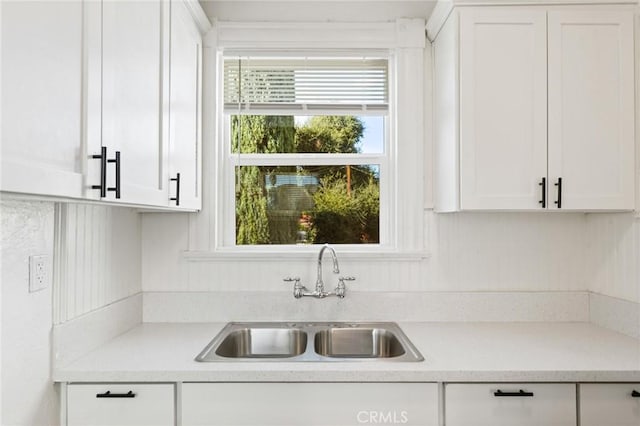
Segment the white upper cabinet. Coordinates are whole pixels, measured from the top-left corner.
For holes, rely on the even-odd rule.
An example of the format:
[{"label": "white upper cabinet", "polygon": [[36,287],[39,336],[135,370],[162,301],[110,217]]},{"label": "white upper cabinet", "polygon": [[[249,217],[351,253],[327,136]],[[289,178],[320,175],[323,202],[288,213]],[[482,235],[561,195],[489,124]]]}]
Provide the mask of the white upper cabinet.
[{"label": "white upper cabinet", "polygon": [[196,210],[201,208],[201,134],[200,130],[201,90],[202,43],[200,34],[184,3],[180,2],[171,2],[171,49],[169,111],[170,116],[169,135],[169,205],[177,207]]},{"label": "white upper cabinet", "polygon": [[460,11],[460,141],[461,204],[463,209],[539,209],[538,201],[542,190],[538,183],[547,175],[546,125],[546,12],[540,9],[502,8],[498,9],[468,9]]},{"label": "white upper cabinet", "polygon": [[[542,6],[520,7],[456,7],[434,41],[435,83],[435,198],[437,211],[477,210],[632,210],[634,206],[634,83],[633,12],[627,8],[590,9],[583,6],[552,8]],[[453,80],[441,73],[453,73]]]},{"label": "white upper cabinet", "polygon": [[[551,11],[548,16],[549,64],[549,180],[554,185],[562,178],[561,208],[575,210],[608,209],[624,210],[634,208],[634,68],[633,17],[632,13],[597,11]],[[556,203],[558,186],[552,188]]]},{"label": "white upper cabinet", "polygon": [[[102,1],[102,42],[101,59],[102,90],[100,106],[102,111],[102,146],[107,148],[107,156],[111,161],[107,163],[107,192],[106,199],[129,203],[149,205],[167,205],[168,188],[166,162],[168,139],[168,109],[164,103],[164,97],[168,94],[166,81],[169,63],[169,2],[162,0],[144,1]],[[98,166],[100,162],[95,160],[94,165]]]},{"label": "white upper cabinet", "polygon": [[2,119],[1,134],[1,190],[14,192],[72,197],[81,197],[83,180],[82,114],[83,3],[79,2],[59,2],[55,1],[23,2],[1,2],[1,100]]},{"label": "white upper cabinet", "polygon": [[[1,191],[90,200],[99,200],[129,205],[196,210],[201,206],[200,104],[201,100],[201,36],[193,16],[198,16],[198,25],[207,25],[197,4],[174,0],[116,1],[78,1],[63,2],[1,2],[2,68]],[[176,206],[177,189],[176,173],[180,173],[180,203]]]}]

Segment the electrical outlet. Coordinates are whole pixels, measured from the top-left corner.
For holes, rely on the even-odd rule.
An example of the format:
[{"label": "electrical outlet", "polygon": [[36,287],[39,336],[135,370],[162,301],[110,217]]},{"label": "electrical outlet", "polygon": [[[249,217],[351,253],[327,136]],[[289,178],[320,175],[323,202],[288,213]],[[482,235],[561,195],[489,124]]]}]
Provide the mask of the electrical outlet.
[{"label": "electrical outlet", "polygon": [[48,270],[48,256],[46,255],[29,256],[29,292],[36,292],[45,289],[48,284],[49,275]]}]

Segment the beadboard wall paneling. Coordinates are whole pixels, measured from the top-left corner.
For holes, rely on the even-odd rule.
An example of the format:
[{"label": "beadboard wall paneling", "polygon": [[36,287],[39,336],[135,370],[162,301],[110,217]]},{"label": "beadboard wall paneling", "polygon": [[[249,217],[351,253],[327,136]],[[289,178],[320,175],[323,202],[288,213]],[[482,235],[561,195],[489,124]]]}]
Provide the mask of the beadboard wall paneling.
[{"label": "beadboard wall paneling", "polygon": [[[190,288],[189,277],[194,273],[189,270],[187,263],[181,259],[181,253],[189,247],[189,232],[190,224],[189,215],[168,213],[157,214],[153,213],[144,213],[142,217],[142,283],[143,291],[155,290],[159,291],[186,290]],[[212,281],[221,274],[214,271],[208,278]],[[206,232],[201,229],[208,229],[208,221],[201,221],[203,225],[199,232]],[[191,264],[193,270],[197,265]]]},{"label": "beadboard wall paneling", "polygon": [[431,260],[435,272],[433,288],[438,290],[459,291],[582,291],[587,290],[586,278],[588,273],[584,268],[586,216],[579,213],[473,213],[434,214],[436,223],[432,228],[433,256]]},{"label": "beadboard wall paneling", "polygon": [[[358,261],[340,258],[341,273],[357,276],[357,281],[350,285],[358,291],[393,291],[412,292],[437,291],[587,291],[587,272],[584,264],[586,219],[585,214],[483,213],[434,214],[429,210],[426,215],[427,244],[431,257],[421,261]],[[190,218],[186,215],[170,214],[144,214],[142,221],[142,279],[144,291],[178,292],[235,291],[282,291],[285,285],[282,281],[283,276],[300,276],[305,285],[313,285],[317,274],[313,255],[308,261],[291,260],[283,257],[282,261],[188,261],[180,254],[189,247]],[[328,286],[333,284],[331,274],[326,274]],[[202,227],[196,232],[209,233],[209,229]]]},{"label": "beadboard wall paneling", "polygon": [[140,216],[135,210],[126,208],[65,203],[57,205],[56,248],[56,272],[54,286],[54,299],[53,308],[55,325],[62,323],[140,292],[141,234]]},{"label": "beadboard wall paneling", "polygon": [[587,261],[584,265],[592,271],[589,283],[589,290],[604,295],[633,302],[640,303],[640,219],[632,213],[621,213],[617,214],[596,214],[588,215],[587,224],[590,237],[587,249]]}]

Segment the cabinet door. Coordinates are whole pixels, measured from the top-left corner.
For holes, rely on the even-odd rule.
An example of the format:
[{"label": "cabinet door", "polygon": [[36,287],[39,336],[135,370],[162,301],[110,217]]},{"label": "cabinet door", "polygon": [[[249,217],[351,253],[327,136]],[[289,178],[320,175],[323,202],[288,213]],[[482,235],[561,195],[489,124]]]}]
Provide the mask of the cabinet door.
[{"label": "cabinet door", "polygon": [[583,384],[579,385],[580,391],[580,424],[583,426],[600,426],[604,425],[613,426],[636,426],[640,424],[640,383],[632,383],[628,384]]},{"label": "cabinet door", "polygon": [[540,209],[542,188],[539,184],[547,174],[546,141],[546,14],[544,10],[513,8],[472,8],[460,10],[460,131],[461,209]]},{"label": "cabinet door", "polygon": [[83,135],[86,148],[86,160],[84,190],[83,198],[97,200],[102,199],[102,160],[97,156],[101,156],[102,140],[102,2],[83,2],[84,14],[84,66],[83,79],[84,121]]},{"label": "cabinet door", "polygon": [[[447,426],[539,426],[543,425],[564,426],[576,426],[576,384],[524,384],[510,383],[508,384],[447,384],[445,390],[445,416]],[[530,396],[510,396],[509,393],[519,393],[520,389]]]},{"label": "cabinet door", "polygon": [[[554,184],[562,177],[561,208],[579,210],[613,209],[620,210],[634,209],[634,88],[633,15],[629,12],[583,11],[556,11],[548,14],[549,62],[549,176],[552,199],[557,202],[558,187]],[[550,208],[559,208],[554,203]]]},{"label": "cabinet door", "polygon": [[[167,205],[167,187],[168,173],[166,169],[168,116],[168,109],[162,99],[167,95],[168,55],[169,18],[167,1],[159,0],[143,1],[103,1],[102,6],[102,145],[108,148],[108,157],[112,159],[116,150],[121,152],[121,202],[156,205]],[[114,163],[108,163],[108,187],[115,187]],[[108,193],[106,199],[113,199],[113,193]]]},{"label": "cabinet door", "polygon": [[422,426],[438,426],[438,396],[437,385],[433,383],[186,383],[182,389],[182,425],[233,426],[242,425],[279,426],[353,426],[365,424],[398,424]]},{"label": "cabinet door", "polygon": [[173,1],[171,8],[170,104],[169,168],[170,179],[180,179],[170,181],[169,192],[171,201],[168,205],[192,209],[201,209],[201,169],[200,96],[202,43],[200,34],[184,3],[180,1]]},{"label": "cabinet door", "polygon": [[83,177],[82,126],[82,52],[83,2],[44,1],[28,2],[12,1],[2,2],[1,25],[2,55],[1,106],[2,114],[1,139],[1,190],[16,192],[81,198]]},{"label": "cabinet door", "polygon": [[[72,384],[67,387],[67,426],[173,426],[175,421],[174,384]],[[135,397],[124,397],[130,392]],[[100,395],[108,397],[98,397]]]}]

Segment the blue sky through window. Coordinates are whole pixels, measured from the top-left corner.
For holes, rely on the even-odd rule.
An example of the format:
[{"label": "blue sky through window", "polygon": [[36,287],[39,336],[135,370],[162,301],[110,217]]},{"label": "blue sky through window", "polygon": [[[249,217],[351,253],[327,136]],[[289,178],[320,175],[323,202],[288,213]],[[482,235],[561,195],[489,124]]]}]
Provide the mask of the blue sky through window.
[{"label": "blue sky through window", "polygon": [[[369,154],[374,153],[384,153],[384,117],[376,116],[360,116],[358,117],[364,124],[364,131],[360,146],[361,153],[365,153]],[[302,125],[311,117],[307,116],[295,116],[294,118],[296,125]]]}]

